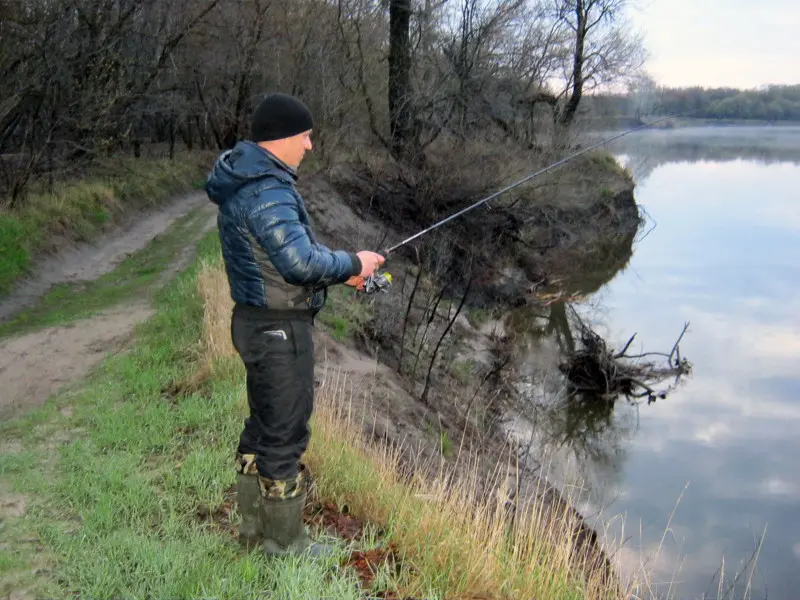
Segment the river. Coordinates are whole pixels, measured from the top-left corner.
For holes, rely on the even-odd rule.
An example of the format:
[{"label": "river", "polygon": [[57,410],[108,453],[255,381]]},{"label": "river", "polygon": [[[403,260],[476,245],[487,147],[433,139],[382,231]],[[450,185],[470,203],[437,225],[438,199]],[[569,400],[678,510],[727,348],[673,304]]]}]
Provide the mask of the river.
[{"label": "river", "polygon": [[[589,418],[588,424],[545,411],[537,424],[538,453],[552,478],[563,486],[578,481],[574,501],[615,551],[614,558],[626,577],[648,572],[650,589],[660,598],[743,598],[785,600],[800,597],[800,269],[800,127],[702,129],[635,133],[609,147],[621,163],[629,165],[636,182],[636,200],[650,215],[625,269],[575,308],[589,316],[609,342],[619,347],[636,332],[636,351],[670,351],[685,322],[691,323],[680,349],[693,365],[693,374],[664,400],[635,406],[619,401],[607,419]],[[570,444],[554,444],[545,452],[543,439],[570,439]]]}]

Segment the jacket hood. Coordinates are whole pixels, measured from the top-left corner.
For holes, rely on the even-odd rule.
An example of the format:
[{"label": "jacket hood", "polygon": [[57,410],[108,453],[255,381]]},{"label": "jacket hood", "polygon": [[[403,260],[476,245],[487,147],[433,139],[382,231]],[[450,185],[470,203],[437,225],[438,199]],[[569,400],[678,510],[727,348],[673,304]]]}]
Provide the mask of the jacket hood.
[{"label": "jacket hood", "polygon": [[254,181],[270,177],[275,177],[291,185],[297,177],[294,170],[270,153],[253,142],[240,141],[233,148],[222,153],[215,163],[205,185],[206,191],[211,201],[218,205],[222,205],[228,200],[243,186]]}]

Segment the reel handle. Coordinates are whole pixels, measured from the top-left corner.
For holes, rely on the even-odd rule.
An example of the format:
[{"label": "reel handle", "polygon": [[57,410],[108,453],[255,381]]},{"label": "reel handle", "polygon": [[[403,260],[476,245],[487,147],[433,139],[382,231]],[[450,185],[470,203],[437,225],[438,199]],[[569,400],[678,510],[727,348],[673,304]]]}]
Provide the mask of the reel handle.
[{"label": "reel handle", "polygon": [[376,272],[365,279],[363,293],[369,295],[374,294],[379,292],[388,293],[392,283],[392,275],[388,272]]}]

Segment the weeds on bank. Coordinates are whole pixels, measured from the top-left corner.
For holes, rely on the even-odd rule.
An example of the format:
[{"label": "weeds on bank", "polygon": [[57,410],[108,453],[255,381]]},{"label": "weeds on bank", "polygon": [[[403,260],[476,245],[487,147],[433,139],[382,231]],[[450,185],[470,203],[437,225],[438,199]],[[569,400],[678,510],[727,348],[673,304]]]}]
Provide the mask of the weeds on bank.
[{"label": "weeds on bank", "polygon": [[[238,515],[230,513],[231,530],[214,519],[201,519],[198,515],[225,512],[226,495],[234,483],[232,458],[246,406],[242,372],[229,347],[229,310],[225,306],[224,276],[218,265],[192,270],[159,294],[157,315],[137,330],[138,343],[126,354],[110,358],[80,392],[65,395],[42,409],[0,427],[3,440],[16,440],[23,451],[1,454],[0,477],[12,491],[27,498],[27,513],[16,522],[14,536],[37,540],[22,550],[5,550],[0,565],[4,579],[26,586],[41,578],[63,597],[72,594],[95,597],[306,597],[315,586],[323,598],[361,598],[351,572],[334,568],[337,558],[327,564],[275,566],[255,552],[244,556],[233,538]],[[349,389],[344,381],[328,380],[321,386],[307,461],[317,476],[319,494],[347,505],[352,513],[383,529],[382,543],[394,545],[406,567],[401,573],[383,572],[375,584],[425,598],[456,597],[517,598],[521,594],[558,599],[591,597],[580,573],[565,563],[574,558],[567,547],[559,552],[542,533],[543,518],[509,536],[503,506],[493,498],[471,507],[469,482],[449,487],[444,479],[430,486],[418,478],[403,482],[397,474],[397,456],[392,448],[367,448],[359,434],[360,429],[347,419]],[[172,382],[189,380],[205,360],[212,360],[211,375],[190,391],[167,393]],[[47,577],[18,576],[20,564],[45,557]],[[203,241],[201,254],[207,257],[218,254],[217,240],[211,235]],[[551,537],[559,530],[555,520],[549,525]],[[216,299],[204,310],[201,298]],[[342,544],[339,562],[350,550]],[[67,416],[58,409],[71,406]],[[37,554],[36,543],[47,550]]]},{"label": "weeds on bank", "polygon": [[[415,568],[398,582],[402,595],[418,596],[434,592],[446,597],[583,599],[620,597],[620,592],[612,582],[602,582],[601,573],[585,568],[590,556],[582,556],[574,541],[575,517],[567,510],[560,510],[540,502],[527,508],[527,515],[513,524],[502,489],[488,498],[479,498],[477,473],[459,480],[444,472],[439,480],[429,484],[418,476],[401,479],[397,448],[369,446],[364,440],[352,398],[353,391],[343,379],[325,379],[318,390],[311,443],[305,459],[317,475],[319,493],[349,507],[352,513],[371,523],[379,524],[385,532],[385,542],[397,548],[404,560]],[[211,262],[203,266],[197,279],[205,305],[203,345],[208,363],[235,365],[235,351],[229,341],[229,318],[231,306],[225,275],[219,264]],[[240,381],[244,373],[228,373]],[[504,478],[506,472],[498,472],[498,478]]]},{"label": "weeds on bank", "polygon": [[352,288],[340,285],[330,288],[325,310],[319,313],[319,321],[330,329],[332,337],[338,341],[344,341],[354,334],[363,334],[365,325],[372,319],[372,310],[370,306],[360,301]]}]

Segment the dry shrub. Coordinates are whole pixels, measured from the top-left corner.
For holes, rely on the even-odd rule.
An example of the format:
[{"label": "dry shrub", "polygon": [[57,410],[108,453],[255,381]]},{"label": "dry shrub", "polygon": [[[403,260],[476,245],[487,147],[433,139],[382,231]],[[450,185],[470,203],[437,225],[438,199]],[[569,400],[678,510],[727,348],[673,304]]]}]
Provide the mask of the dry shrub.
[{"label": "dry shrub", "polygon": [[196,281],[197,290],[203,302],[203,333],[197,351],[197,368],[187,376],[176,380],[164,387],[163,392],[172,398],[180,397],[196,393],[206,387],[208,382],[215,377],[223,377],[239,368],[238,357],[230,337],[230,317],[233,306],[226,274],[219,261],[203,261],[200,266]]},{"label": "dry shrub", "polygon": [[219,263],[204,262],[201,266],[197,276],[198,289],[203,302],[204,309],[203,338],[203,354],[205,362],[212,364],[219,359],[232,358],[238,356],[232,343],[230,331],[230,321],[233,303],[227,278],[225,272]]}]

